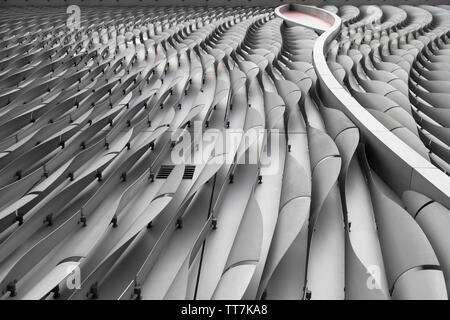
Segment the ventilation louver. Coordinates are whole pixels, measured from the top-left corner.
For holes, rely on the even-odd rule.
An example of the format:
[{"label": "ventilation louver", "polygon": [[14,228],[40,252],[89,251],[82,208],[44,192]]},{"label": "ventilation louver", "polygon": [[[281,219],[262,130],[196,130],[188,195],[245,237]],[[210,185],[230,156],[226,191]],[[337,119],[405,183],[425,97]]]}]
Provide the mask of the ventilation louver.
[{"label": "ventilation louver", "polygon": [[[160,168],[156,177],[158,179],[167,179],[167,178],[175,167],[174,165],[162,165]],[[193,165],[185,165],[185,170],[183,175],[183,179],[192,179],[195,171],[195,166]]]}]

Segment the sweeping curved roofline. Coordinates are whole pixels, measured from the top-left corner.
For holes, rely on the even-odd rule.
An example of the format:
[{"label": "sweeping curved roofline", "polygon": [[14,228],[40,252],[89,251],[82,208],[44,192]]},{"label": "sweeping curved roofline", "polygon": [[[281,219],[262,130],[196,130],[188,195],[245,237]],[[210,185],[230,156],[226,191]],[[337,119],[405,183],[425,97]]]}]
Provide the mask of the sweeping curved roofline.
[{"label": "sweeping curved roofline", "polygon": [[[285,4],[274,9],[276,15],[284,20],[291,25],[301,25],[312,29],[320,34],[326,31],[339,21],[340,26],[340,18],[326,10],[316,7],[307,5],[291,4]],[[304,18],[309,18],[307,17],[315,18],[316,22],[312,19],[305,19],[301,20],[301,16],[297,20],[289,14],[295,12],[304,14]]]},{"label": "sweeping curved roofline", "polygon": [[[340,84],[328,67],[325,55],[328,45],[340,31],[342,21],[338,16],[326,10],[310,6],[294,4],[286,4],[275,8],[275,14],[291,25],[299,25],[312,28],[322,34],[314,44],[313,53],[313,64],[317,74],[320,85],[320,89],[323,99],[341,110],[358,126],[369,145],[377,151],[375,157],[377,161],[383,160],[381,175],[387,178],[400,175],[400,179],[391,180],[393,189],[398,192],[410,189],[421,192],[439,201],[448,207],[450,206],[450,180],[445,174],[389,130],[366,109]],[[330,23],[330,27],[326,30],[312,26],[308,23],[287,17],[282,13],[290,10],[296,10],[311,15],[315,15],[319,18]]]}]

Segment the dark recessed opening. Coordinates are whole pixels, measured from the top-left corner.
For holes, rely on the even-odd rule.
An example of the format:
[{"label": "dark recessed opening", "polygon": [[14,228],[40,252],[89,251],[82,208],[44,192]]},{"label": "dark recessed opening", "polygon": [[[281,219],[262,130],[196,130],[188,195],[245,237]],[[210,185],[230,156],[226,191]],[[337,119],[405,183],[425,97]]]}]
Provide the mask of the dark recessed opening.
[{"label": "dark recessed opening", "polygon": [[[157,175],[156,176],[157,179],[167,179],[168,177],[171,173],[175,166],[173,165],[162,165],[159,170]],[[184,170],[183,179],[192,179],[195,172],[195,166],[193,165],[186,165]]]}]

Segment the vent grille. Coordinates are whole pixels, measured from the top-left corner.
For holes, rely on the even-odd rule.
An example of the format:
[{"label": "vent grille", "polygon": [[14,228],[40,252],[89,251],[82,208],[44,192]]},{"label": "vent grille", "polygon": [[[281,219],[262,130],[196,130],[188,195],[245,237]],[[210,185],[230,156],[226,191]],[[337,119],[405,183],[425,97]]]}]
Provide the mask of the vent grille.
[{"label": "vent grille", "polygon": [[[170,174],[174,168],[176,166],[172,165],[162,165],[160,168],[156,177],[158,179],[167,179]],[[193,165],[185,165],[185,170],[183,175],[183,179],[192,179],[195,171],[195,166]]]},{"label": "vent grille", "polygon": [[156,178],[159,179],[167,179],[167,178],[170,174],[175,166],[173,165],[163,165],[161,166]]},{"label": "vent grille", "polygon": [[184,176],[183,174],[183,179],[192,179],[195,171],[195,166],[193,165],[186,165],[185,167]]}]

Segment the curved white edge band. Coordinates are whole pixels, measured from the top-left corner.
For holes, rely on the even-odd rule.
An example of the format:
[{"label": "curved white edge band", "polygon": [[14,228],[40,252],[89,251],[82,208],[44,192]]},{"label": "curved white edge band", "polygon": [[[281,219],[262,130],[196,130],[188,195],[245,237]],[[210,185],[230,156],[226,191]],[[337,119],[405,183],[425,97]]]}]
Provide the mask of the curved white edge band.
[{"label": "curved white edge band", "polygon": [[389,130],[375,118],[338,82],[328,67],[325,55],[329,44],[341,30],[341,19],[336,15],[326,10],[311,6],[292,4],[286,4],[275,8],[275,14],[290,25],[300,25],[311,28],[307,25],[283,15],[287,10],[294,10],[316,16],[330,23],[331,27],[324,31],[313,28],[321,34],[314,44],[313,53],[313,64],[318,78],[321,97],[328,105],[340,109],[357,125],[366,141],[375,152],[370,156],[376,166],[377,171],[399,195],[406,190],[414,190],[424,194],[450,208],[450,179],[447,175],[418,153]]},{"label": "curved white edge band", "polygon": [[305,20],[301,23],[297,20],[284,15],[285,12],[290,11],[295,11],[306,14],[310,16],[318,18],[320,20],[322,20],[332,26],[337,19],[339,19],[339,26],[340,24],[340,18],[333,14],[323,9],[312,6],[293,4],[286,4],[275,8],[275,14],[286,22],[290,25],[301,25],[312,29],[321,34],[329,29],[319,25],[315,25],[310,21]]}]

